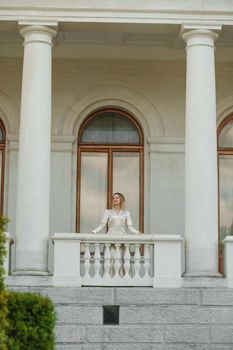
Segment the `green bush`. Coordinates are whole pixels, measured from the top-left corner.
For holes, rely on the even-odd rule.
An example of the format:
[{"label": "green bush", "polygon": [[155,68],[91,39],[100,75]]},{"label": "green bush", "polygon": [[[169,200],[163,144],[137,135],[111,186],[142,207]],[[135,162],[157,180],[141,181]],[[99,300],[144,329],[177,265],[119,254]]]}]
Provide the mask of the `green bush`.
[{"label": "green bush", "polygon": [[31,293],[10,292],[8,296],[8,308],[9,312],[8,317],[9,324],[7,333],[8,339],[7,349],[12,350],[50,350],[54,349],[54,334],[55,316],[54,307],[49,298]]},{"label": "green bush", "polygon": [[3,277],[4,273],[4,267],[3,269],[4,260],[6,253],[5,244],[6,240],[5,233],[6,224],[8,223],[8,219],[4,217],[0,217],[0,294],[4,289],[4,281]]},{"label": "green bush", "polygon": [[4,285],[4,270],[3,268],[4,258],[6,254],[5,243],[6,239],[5,234],[4,235],[6,225],[8,221],[7,218],[1,217],[0,218],[0,348],[1,350],[5,350],[7,349],[6,344],[7,339],[6,334],[6,329],[8,324],[7,321],[7,300],[8,294],[5,290]]},{"label": "green bush", "polygon": [[4,281],[4,272],[3,265],[6,252],[5,247],[5,227],[8,221],[7,218],[0,218],[0,350],[54,350],[54,336],[55,314],[53,305],[49,298],[31,293],[24,293],[10,292],[5,290]]}]

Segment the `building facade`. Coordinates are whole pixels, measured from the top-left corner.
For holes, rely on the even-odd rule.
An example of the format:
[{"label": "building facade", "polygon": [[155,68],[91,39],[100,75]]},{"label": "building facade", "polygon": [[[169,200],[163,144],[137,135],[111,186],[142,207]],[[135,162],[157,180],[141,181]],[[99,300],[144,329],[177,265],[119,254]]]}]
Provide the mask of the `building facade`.
[{"label": "building facade", "polygon": [[232,45],[233,2],[197,1],[146,1],[108,1],[101,4],[97,1],[36,1],[0,1],[0,93],[1,211],[10,218],[9,231],[15,241],[11,253],[11,274],[50,274],[53,269],[51,237],[55,233],[90,232],[98,223],[105,208],[110,206],[112,191],[124,192],[136,227],[146,234],[181,235],[185,241],[185,275],[190,276],[218,276],[222,269],[222,239],[232,234],[232,220],[233,198],[232,194],[233,116],[233,49]]}]

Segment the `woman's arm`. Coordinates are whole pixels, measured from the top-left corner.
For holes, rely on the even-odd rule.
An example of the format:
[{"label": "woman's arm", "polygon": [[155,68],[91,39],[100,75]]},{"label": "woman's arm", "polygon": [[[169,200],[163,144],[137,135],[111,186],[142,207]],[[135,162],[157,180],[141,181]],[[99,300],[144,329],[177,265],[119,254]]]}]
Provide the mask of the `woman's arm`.
[{"label": "woman's arm", "polygon": [[128,213],[127,211],[126,224],[130,232],[131,233],[135,234],[139,234],[140,232],[133,227],[131,216],[129,211]]},{"label": "woman's arm", "polygon": [[104,212],[103,217],[102,217],[100,225],[96,228],[97,229],[92,230],[92,233],[96,234],[97,233],[101,232],[101,231],[107,224],[109,216],[109,210],[106,209]]}]

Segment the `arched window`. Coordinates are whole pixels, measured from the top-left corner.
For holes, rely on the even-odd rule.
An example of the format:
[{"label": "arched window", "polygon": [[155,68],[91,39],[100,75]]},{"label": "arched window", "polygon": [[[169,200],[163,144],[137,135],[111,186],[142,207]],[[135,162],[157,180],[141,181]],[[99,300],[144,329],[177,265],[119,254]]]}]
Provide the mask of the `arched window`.
[{"label": "arched window", "polygon": [[221,243],[225,236],[229,235],[233,235],[233,114],[224,119],[221,123],[218,128],[218,154],[219,176],[219,232],[220,254],[220,269],[221,271],[222,251],[222,247]]},{"label": "arched window", "polygon": [[6,135],[5,128],[3,123],[0,118],[0,212],[1,216],[3,214],[4,196],[4,179],[5,161],[5,151],[6,139]]},{"label": "arched window", "polygon": [[112,193],[117,192],[121,192],[126,196],[127,207],[131,212],[135,228],[136,227],[143,231],[143,191],[144,187],[143,174],[143,136],[141,128],[137,121],[130,115],[123,111],[116,109],[102,109],[90,115],[81,125],[78,139],[77,204],[77,217],[76,228],[78,232],[89,232],[99,224],[102,215],[105,208],[111,208]]}]

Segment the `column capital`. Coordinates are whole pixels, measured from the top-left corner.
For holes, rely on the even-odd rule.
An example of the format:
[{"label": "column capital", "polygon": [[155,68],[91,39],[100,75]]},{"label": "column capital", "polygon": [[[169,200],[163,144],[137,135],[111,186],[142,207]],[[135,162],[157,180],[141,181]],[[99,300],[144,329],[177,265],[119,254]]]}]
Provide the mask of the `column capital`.
[{"label": "column capital", "polygon": [[56,22],[28,22],[24,21],[26,22],[19,22],[19,30],[21,35],[24,39],[24,45],[28,43],[36,42],[40,42],[52,45],[52,38],[56,36],[58,29],[58,23]]},{"label": "column capital", "polygon": [[196,39],[194,44],[198,44],[198,39],[202,39],[201,40],[200,44],[203,44],[203,39],[207,39],[207,45],[210,39],[213,43],[218,39],[218,37],[220,32],[222,28],[222,26],[218,25],[205,25],[183,24],[181,27],[179,35],[181,39],[183,39],[186,43],[191,39]]}]

